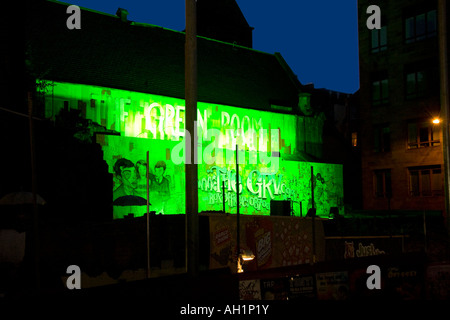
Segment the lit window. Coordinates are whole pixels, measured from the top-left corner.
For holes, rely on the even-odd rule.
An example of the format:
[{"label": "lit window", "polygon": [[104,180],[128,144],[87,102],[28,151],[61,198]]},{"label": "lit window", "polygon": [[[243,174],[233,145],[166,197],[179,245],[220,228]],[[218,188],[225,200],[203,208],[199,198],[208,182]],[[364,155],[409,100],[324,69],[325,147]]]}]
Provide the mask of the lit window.
[{"label": "lit window", "polygon": [[357,137],[357,132],[352,132],[352,145],[353,147],[357,147],[357,142],[358,144]]},{"label": "lit window", "polygon": [[408,149],[414,149],[433,146],[440,146],[440,128],[439,124],[434,124],[430,122],[412,122],[408,124]]}]

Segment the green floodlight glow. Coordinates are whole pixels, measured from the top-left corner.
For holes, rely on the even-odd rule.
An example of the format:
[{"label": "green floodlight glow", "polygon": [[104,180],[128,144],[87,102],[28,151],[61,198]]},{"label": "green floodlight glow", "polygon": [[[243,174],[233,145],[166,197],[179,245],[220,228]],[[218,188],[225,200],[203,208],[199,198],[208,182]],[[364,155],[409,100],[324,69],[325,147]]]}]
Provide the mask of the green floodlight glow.
[{"label": "green floodlight glow", "polygon": [[[342,165],[282,160],[283,156],[296,154],[303,130],[297,130],[298,116],[240,108],[216,104],[198,102],[197,124],[198,148],[198,183],[199,211],[222,211],[224,197],[227,213],[236,213],[236,189],[240,192],[240,213],[270,215],[270,200],[292,200],[292,211],[295,216],[305,215],[311,206],[311,181],[315,181],[314,201],[318,216],[328,217],[331,207],[338,207],[343,214],[343,186]],[[51,93],[46,94],[46,117],[54,117],[64,108],[77,109],[81,111],[82,116],[122,135],[118,136],[99,135],[97,142],[102,145],[105,159],[113,176],[114,187],[113,198],[114,218],[121,218],[131,213],[135,216],[142,216],[147,211],[146,200],[146,154],[149,150],[149,193],[150,211],[166,214],[176,214],[185,213],[185,188],[184,141],[186,134],[184,130],[184,100],[162,96],[87,85],[64,83],[54,83]],[[235,152],[234,148],[237,143],[240,149],[239,184],[237,189],[235,179]],[[311,165],[315,176],[311,179]]]}]

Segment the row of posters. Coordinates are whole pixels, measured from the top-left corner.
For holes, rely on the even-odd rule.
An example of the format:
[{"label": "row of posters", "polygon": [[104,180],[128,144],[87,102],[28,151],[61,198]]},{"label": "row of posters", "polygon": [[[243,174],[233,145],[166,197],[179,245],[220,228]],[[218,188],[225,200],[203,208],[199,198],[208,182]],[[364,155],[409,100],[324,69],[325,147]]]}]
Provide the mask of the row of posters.
[{"label": "row of posters", "polygon": [[441,300],[449,298],[449,276],[450,272],[449,265],[430,266],[425,273],[424,266],[419,264],[411,265],[392,264],[385,267],[381,272],[381,289],[368,289],[366,282],[369,276],[363,268],[339,271],[322,272],[313,274],[302,274],[289,277],[270,279],[248,279],[239,281],[239,292],[241,300],[362,300],[366,299],[383,300],[418,300],[422,299]]},{"label": "row of posters", "polygon": [[[229,267],[232,271],[236,271],[237,243],[237,231],[239,222],[239,233],[240,252],[253,253],[254,259],[244,264],[244,271],[251,271],[313,263],[313,261],[323,261],[325,256],[325,245],[323,224],[320,219],[315,219],[314,225],[312,219],[301,219],[293,217],[282,217],[240,216],[238,220],[236,215],[216,215],[210,217],[210,269],[217,269]],[[313,241],[313,227],[314,227],[315,241]]]}]

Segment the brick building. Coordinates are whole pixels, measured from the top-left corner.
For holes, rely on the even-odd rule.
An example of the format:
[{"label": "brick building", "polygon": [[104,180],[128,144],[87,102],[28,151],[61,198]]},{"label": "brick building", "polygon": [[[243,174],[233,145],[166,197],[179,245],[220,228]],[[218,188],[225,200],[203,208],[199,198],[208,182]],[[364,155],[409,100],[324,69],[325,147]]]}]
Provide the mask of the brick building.
[{"label": "brick building", "polygon": [[[445,207],[442,122],[438,123],[432,121],[441,117],[439,48],[438,33],[438,1],[368,1],[362,0],[358,2],[360,78],[360,114],[363,199],[363,208],[367,210],[416,210],[443,211]],[[381,29],[368,30],[366,23],[369,16],[366,12],[368,5],[379,5],[381,12]]]}]

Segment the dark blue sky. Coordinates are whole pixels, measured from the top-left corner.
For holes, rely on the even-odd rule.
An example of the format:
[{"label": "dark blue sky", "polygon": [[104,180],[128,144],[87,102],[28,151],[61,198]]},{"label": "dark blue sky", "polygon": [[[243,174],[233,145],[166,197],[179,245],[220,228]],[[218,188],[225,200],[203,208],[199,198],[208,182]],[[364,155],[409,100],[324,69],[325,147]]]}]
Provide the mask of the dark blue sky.
[{"label": "dark blue sky", "polygon": [[[236,0],[253,31],[253,48],[268,53],[280,52],[302,84],[313,83],[316,88],[325,88],[346,93],[354,93],[359,87],[357,11],[357,0],[322,0],[318,1],[290,0]],[[180,31],[185,28],[185,0],[74,0],[66,2],[114,15],[119,6],[128,10],[130,20],[158,25],[167,28]]]}]

